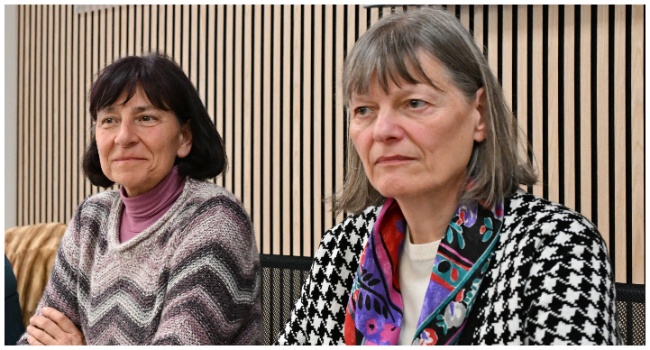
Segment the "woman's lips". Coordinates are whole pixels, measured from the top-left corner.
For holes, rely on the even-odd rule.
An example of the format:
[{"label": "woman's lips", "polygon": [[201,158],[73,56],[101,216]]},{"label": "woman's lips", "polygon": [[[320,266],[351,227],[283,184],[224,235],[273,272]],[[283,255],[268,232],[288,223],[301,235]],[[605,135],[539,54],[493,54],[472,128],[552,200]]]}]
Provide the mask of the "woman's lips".
[{"label": "woman's lips", "polygon": [[382,164],[390,164],[401,163],[403,162],[412,160],[413,158],[405,156],[398,155],[395,155],[391,156],[384,156],[380,157],[376,160],[375,164],[381,165]]},{"label": "woman's lips", "polygon": [[119,157],[121,158],[117,158],[113,159],[113,162],[117,162],[134,161],[139,161],[144,160],[144,158],[134,157]]}]

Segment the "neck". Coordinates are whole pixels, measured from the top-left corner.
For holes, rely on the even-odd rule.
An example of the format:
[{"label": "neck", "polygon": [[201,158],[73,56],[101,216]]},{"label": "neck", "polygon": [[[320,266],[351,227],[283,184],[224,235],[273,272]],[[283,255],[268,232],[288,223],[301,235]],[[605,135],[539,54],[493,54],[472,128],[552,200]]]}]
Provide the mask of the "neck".
[{"label": "neck", "polygon": [[185,182],[185,177],[179,175],[175,166],[164,179],[151,190],[141,195],[134,197],[127,197],[123,186],[120,190],[120,194],[125,207],[122,213],[120,228],[120,242],[126,242],[150,226],[164,215],[171,207],[182,193]]},{"label": "neck", "polygon": [[451,219],[458,207],[458,195],[462,186],[450,186],[451,190],[442,190],[432,196],[430,192],[426,195],[410,198],[404,198],[396,199],[405,218],[410,232],[410,236],[412,244],[421,244],[433,242],[441,239],[444,235]]}]

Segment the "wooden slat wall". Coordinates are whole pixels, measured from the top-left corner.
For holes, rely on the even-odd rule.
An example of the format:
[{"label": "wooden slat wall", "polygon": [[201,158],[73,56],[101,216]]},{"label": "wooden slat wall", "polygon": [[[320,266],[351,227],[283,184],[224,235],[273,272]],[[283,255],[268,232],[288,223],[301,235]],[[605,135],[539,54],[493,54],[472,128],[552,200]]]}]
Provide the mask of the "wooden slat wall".
[{"label": "wooden slat wall", "polygon": [[[73,5],[20,5],[19,9],[18,158],[18,223],[67,222],[82,199],[101,190],[89,184],[80,172],[80,160],[90,133],[86,94],[97,71],[118,57],[156,50],[166,52],[177,60],[195,84],[224,139],[230,162],[229,171],[215,181],[237,195],[252,216],[261,253],[312,256],[323,232],[343,218],[333,216],[323,199],[342,185],[347,133],[338,85],[343,59],[358,37],[388,11],[408,11],[409,7],[371,7],[340,5],[122,5],[81,12]],[[644,6],[602,5],[448,5],[485,50],[539,165],[541,183],[528,190],[578,210],[597,224],[610,250],[618,282],[645,283],[645,273],[644,64]]]}]

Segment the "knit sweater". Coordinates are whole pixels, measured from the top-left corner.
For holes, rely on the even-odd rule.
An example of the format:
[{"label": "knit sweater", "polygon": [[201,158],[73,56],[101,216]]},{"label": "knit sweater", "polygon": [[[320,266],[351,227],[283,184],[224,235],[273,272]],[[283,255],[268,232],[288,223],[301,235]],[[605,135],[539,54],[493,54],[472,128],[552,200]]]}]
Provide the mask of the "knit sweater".
[{"label": "knit sweater", "polygon": [[[61,242],[52,273],[36,312],[38,315],[42,306],[50,306],[64,313],[83,333],[87,344],[260,344],[261,326],[260,272],[259,256],[250,218],[233,195],[215,184],[188,179],[183,192],[170,209],[154,224],[127,242],[119,243],[120,214],[125,209],[118,191],[106,191],[92,196],[83,202],[75,213]],[[26,332],[18,343],[26,344]]]},{"label": "knit sweater", "polygon": [[[556,344],[622,344],[616,317],[614,282],[606,247],[596,227],[581,215],[559,204],[550,202],[527,193],[517,192],[506,199],[504,220],[498,243],[465,328],[459,340],[459,344],[506,344],[511,345]],[[349,217],[325,233],[316,254],[311,270],[286,326],[280,333],[276,343],[282,345],[308,344],[343,345],[343,329],[345,310],[353,280],[358,267],[359,258],[381,207],[369,207],[363,213]]]}]

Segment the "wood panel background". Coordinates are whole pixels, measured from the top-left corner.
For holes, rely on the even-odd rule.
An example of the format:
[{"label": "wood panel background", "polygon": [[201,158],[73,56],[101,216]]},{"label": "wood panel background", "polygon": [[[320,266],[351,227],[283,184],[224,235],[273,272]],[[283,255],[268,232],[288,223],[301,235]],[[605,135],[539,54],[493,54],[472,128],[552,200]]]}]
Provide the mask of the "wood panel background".
[{"label": "wood panel background", "polygon": [[[323,200],[343,183],[346,134],[338,80],[345,54],[368,27],[389,11],[405,11],[407,7],[365,7],[358,5],[130,5],[84,8],[71,5],[21,5],[18,9],[18,140],[17,223],[67,222],[82,199],[101,190],[87,182],[80,171],[80,159],[89,136],[90,121],[86,96],[95,73],[118,57],[156,50],[166,52],[178,61],[194,83],[225,142],[230,162],[229,171],[215,181],[237,195],[251,215],[261,253],[312,256],[323,232],[343,218],[332,215]],[[643,6],[625,5],[450,5],[445,7],[457,15],[483,46],[526,135],[539,166],[541,183],[528,190],[579,211],[596,223],[609,247],[617,282],[645,283],[645,172],[644,153],[645,19]]]}]

